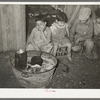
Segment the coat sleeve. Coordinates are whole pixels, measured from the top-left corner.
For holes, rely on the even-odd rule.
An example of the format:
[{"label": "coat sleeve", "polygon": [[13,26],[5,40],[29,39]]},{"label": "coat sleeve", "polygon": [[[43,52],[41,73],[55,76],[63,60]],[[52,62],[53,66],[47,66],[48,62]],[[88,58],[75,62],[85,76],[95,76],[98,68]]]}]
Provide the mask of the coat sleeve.
[{"label": "coat sleeve", "polygon": [[84,37],[85,41],[87,39],[92,39],[93,35],[94,25],[92,20],[91,19],[88,27],[87,33]]},{"label": "coat sleeve", "polygon": [[79,23],[79,19],[77,19],[76,22],[75,22],[70,30],[70,40],[73,40],[75,35],[77,24]]}]

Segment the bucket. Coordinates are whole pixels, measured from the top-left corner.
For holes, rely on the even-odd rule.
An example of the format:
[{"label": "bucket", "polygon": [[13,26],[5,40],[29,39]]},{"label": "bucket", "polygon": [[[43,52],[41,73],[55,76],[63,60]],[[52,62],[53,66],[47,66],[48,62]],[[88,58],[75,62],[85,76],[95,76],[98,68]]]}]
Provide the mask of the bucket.
[{"label": "bucket", "polygon": [[31,88],[45,88],[47,85],[48,87],[48,85],[51,80],[55,70],[57,63],[57,59],[52,55],[48,53],[42,52],[42,53],[38,51],[27,51],[27,57],[31,57],[30,58],[34,56],[37,56],[42,55],[40,56],[46,58],[50,58],[54,61],[54,65],[53,68],[45,71],[46,72],[32,73],[33,74],[29,77],[23,77],[22,75],[22,71],[17,70],[15,67],[12,67],[12,69],[15,75],[19,82],[19,83],[22,87]]}]

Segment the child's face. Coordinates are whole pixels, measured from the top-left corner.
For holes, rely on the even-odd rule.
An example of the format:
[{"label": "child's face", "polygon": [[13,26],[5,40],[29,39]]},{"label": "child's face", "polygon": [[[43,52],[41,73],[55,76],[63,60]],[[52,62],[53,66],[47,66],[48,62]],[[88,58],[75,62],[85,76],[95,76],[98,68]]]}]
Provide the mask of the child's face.
[{"label": "child's face", "polygon": [[65,24],[65,22],[61,21],[57,21],[56,19],[56,23],[60,26],[64,26]]},{"label": "child's face", "polygon": [[36,23],[36,27],[37,27],[39,31],[44,31],[44,30],[46,26],[46,22],[38,21]]},{"label": "child's face", "polygon": [[97,19],[97,23],[100,24],[100,17],[98,18]]}]

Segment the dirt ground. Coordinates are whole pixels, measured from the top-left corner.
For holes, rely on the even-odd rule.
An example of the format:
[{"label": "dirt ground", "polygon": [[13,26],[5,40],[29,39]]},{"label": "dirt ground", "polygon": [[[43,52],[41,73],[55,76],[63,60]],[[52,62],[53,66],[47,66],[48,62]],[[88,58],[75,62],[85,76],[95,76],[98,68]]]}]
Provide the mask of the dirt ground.
[{"label": "dirt ground", "polygon": [[[58,65],[51,81],[47,87],[48,88],[55,88],[59,89],[63,88],[64,89],[68,88],[72,89],[70,88],[76,88],[74,89],[78,88],[91,89],[100,89],[100,61],[99,59],[95,61],[92,61],[86,58],[85,57],[85,56],[81,54],[83,53],[73,53],[72,60],[73,58],[73,62],[69,62],[66,57],[59,57],[59,61],[60,61]],[[9,51],[11,52],[0,53],[0,88],[22,88],[18,82],[18,81],[12,71],[11,64],[9,58],[10,56],[14,57],[14,51]]]}]

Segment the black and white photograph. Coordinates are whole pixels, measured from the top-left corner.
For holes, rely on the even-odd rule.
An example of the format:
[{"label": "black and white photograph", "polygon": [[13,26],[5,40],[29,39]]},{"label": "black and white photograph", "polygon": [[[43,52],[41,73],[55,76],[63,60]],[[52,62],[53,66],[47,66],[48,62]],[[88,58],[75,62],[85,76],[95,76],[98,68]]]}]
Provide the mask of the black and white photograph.
[{"label": "black and white photograph", "polygon": [[[100,4],[83,4],[67,4],[67,2],[62,4],[50,3],[46,4],[41,3],[33,4],[35,3],[25,4],[0,4],[0,88],[3,89],[15,89],[15,88],[19,89],[100,89]],[[46,92],[50,92],[49,90]]]}]

